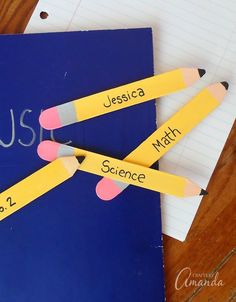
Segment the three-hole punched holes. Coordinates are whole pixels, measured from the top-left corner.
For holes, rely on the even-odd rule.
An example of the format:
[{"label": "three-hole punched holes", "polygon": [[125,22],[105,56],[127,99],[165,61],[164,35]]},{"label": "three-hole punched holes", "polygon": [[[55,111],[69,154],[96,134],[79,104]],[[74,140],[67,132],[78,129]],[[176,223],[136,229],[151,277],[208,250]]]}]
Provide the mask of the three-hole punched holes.
[{"label": "three-hole punched holes", "polygon": [[41,11],[40,14],[40,18],[43,19],[47,19],[49,15],[48,14],[46,11]]}]

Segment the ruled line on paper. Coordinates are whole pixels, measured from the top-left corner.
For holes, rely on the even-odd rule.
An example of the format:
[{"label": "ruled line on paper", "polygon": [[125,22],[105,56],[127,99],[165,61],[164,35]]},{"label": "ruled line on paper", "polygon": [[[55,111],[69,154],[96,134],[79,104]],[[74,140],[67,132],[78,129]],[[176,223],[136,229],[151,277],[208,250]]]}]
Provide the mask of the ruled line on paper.
[{"label": "ruled line on paper", "polygon": [[[58,0],[40,0],[27,28],[27,32],[54,31],[59,28],[66,30],[95,29],[109,29],[152,26],[153,30],[155,66],[157,74],[171,69],[190,65],[206,69],[207,73],[198,84],[180,93],[161,98],[157,103],[158,122],[163,123],[186,103],[197,92],[211,83],[224,80],[228,80],[230,84],[229,94],[221,106],[199,125],[160,160],[160,168],[165,171],[173,173],[182,173],[193,180],[206,186],[210,178],[227,138],[236,115],[236,78],[235,74],[236,64],[235,52],[236,48],[236,2],[230,0],[223,2],[216,0],[208,1],[176,0],[133,0],[129,2],[122,0],[113,1],[105,0],[76,0],[72,1]],[[162,221],[163,233],[182,241],[186,238],[188,232],[198,208],[201,198],[181,199],[170,196],[162,195]],[[40,20],[38,15],[40,10],[49,5],[56,5],[52,20]],[[62,10],[67,5],[67,10],[71,10],[70,16]]]}]

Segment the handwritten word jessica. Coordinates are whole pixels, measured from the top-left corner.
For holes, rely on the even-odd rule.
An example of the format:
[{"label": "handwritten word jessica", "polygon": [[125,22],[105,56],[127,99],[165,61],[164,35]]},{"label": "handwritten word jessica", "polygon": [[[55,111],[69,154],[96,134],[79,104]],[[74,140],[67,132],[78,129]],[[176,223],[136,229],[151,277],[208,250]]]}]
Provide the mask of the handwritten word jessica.
[{"label": "handwritten word jessica", "polygon": [[138,89],[131,91],[133,92],[129,92],[127,91],[126,93],[116,96],[112,96],[112,97],[108,95],[107,98],[107,103],[102,104],[107,108],[113,106],[111,105],[122,104],[124,102],[125,102],[129,101],[138,97],[142,97],[145,96],[145,93],[143,89],[141,88],[136,88]]}]

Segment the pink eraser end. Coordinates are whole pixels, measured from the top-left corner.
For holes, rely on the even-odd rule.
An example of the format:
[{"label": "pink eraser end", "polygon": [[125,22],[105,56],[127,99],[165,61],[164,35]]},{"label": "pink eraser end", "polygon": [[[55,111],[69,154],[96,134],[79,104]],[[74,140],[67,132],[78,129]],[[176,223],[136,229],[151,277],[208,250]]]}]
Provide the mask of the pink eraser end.
[{"label": "pink eraser end", "polygon": [[39,122],[41,126],[45,129],[50,130],[56,129],[61,127],[62,125],[58,114],[57,107],[52,107],[42,112],[39,117]]},{"label": "pink eraser end", "polygon": [[105,201],[108,201],[114,198],[119,194],[121,193],[121,189],[113,182],[113,180],[106,178],[102,178],[97,184],[96,189],[96,193],[99,198]]},{"label": "pink eraser end", "polygon": [[49,141],[43,141],[38,145],[37,152],[39,156],[39,157],[47,161],[52,161],[56,159],[57,158],[58,150],[60,146],[60,144],[55,142]]}]

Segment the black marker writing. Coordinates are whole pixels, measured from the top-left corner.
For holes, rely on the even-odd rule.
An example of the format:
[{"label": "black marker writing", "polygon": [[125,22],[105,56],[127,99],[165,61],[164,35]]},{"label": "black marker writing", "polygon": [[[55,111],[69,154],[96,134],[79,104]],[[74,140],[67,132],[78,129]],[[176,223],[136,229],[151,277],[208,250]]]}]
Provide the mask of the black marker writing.
[{"label": "black marker writing", "polygon": [[127,92],[120,95],[115,96],[111,96],[107,95],[107,102],[103,104],[104,106],[104,107],[108,108],[112,106],[112,105],[121,104],[124,102],[125,102],[129,101],[138,97],[142,97],[145,96],[145,93],[143,89],[141,88],[136,88],[138,89],[131,91],[133,92]]},{"label": "black marker writing", "polygon": [[101,171],[105,173],[108,173],[118,175],[123,178],[131,179],[135,181],[137,181],[141,183],[144,183],[145,178],[145,174],[138,174],[131,171],[126,171],[123,169],[118,168],[120,167],[110,167],[110,162],[109,160],[105,160],[102,162],[102,166]]},{"label": "black marker writing", "polygon": [[9,202],[10,206],[11,207],[15,205],[16,203],[17,202],[13,202],[11,197],[9,197],[5,200],[8,202]]},{"label": "black marker writing", "polygon": [[176,140],[177,135],[179,135],[182,133],[177,129],[172,129],[169,127],[168,126],[169,133],[168,131],[164,131],[164,135],[159,139],[156,139],[156,142],[152,144],[155,149],[156,149],[159,153],[161,148],[165,148],[172,142]]}]

